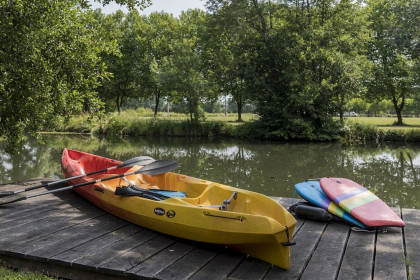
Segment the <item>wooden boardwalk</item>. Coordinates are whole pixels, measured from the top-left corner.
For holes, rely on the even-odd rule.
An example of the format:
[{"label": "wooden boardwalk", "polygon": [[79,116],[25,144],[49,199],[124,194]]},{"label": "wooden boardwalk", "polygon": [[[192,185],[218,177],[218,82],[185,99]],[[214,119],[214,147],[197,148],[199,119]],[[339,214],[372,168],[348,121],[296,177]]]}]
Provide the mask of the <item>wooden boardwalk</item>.
[{"label": "wooden boardwalk", "polygon": [[[337,223],[321,223],[299,219],[293,239],[298,243],[291,250],[291,269],[284,270],[264,262],[223,247],[184,240],[165,235],[136,226],[109,214],[92,205],[71,191],[60,193],[47,195],[5,206],[0,208],[0,258],[12,267],[36,271],[68,279],[206,279],[377,279],[420,279],[420,238],[417,231],[420,227],[420,211],[412,209],[396,209],[406,222],[405,229],[392,228],[385,233],[377,232],[371,233],[354,231],[348,225]],[[13,190],[52,179],[35,179],[6,185],[0,185],[0,191]],[[285,206],[291,203],[290,199],[274,198]]]}]

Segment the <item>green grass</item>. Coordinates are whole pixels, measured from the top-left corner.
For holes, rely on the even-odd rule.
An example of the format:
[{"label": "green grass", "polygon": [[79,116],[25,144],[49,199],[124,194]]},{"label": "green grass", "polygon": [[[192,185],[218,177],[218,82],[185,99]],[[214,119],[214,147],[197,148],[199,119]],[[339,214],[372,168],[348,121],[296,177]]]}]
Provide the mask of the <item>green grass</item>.
[{"label": "green grass", "polygon": [[397,121],[397,118],[391,117],[351,117],[346,119],[347,122],[356,122],[361,124],[370,125],[378,128],[382,130],[400,130],[404,131],[415,130],[420,130],[420,118],[403,118],[404,126],[398,126],[393,124]]},{"label": "green grass", "polygon": [[[47,130],[48,132],[83,133],[94,133],[114,135],[121,135],[125,134],[130,135],[161,134],[167,133],[174,136],[189,136],[185,134],[185,123],[189,122],[189,115],[178,113],[173,113],[159,112],[157,118],[154,118],[152,110],[143,108],[135,110],[130,109],[118,113],[116,112],[107,114],[103,116],[92,116],[88,114],[83,114],[73,117],[66,121],[63,119],[58,119],[55,126]],[[213,127],[221,127],[218,124],[222,123],[227,126],[236,126],[251,122],[258,119],[258,116],[250,113],[246,114],[242,114],[242,118],[243,122],[237,122],[237,114],[231,113],[226,115],[218,113],[213,114],[205,114],[205,119],[200,122],[202,128],[216,132]],[[202,130],[199,134],[203,136],[211,133]],[[228,127],[225,131],[229,131]]]},{"label": "green grass", "polygon": [[0,279],[5,280],[51,280],[56,278],[51,278],[42,274],[34,273],[27,272],[17,271],[7,268],[4,263],[0,259]]}]

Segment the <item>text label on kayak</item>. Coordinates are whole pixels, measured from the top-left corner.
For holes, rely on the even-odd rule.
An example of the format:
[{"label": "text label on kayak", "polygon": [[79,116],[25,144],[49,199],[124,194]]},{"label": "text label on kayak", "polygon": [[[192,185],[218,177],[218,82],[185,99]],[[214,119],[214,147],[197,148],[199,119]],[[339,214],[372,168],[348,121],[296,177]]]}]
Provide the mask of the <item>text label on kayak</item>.
[{"label": "text label on kayak", "polygon": [[155,214],[159,216],[161,216],[165,215],[165,210],[161,208],[155,208],[154,211]]}]

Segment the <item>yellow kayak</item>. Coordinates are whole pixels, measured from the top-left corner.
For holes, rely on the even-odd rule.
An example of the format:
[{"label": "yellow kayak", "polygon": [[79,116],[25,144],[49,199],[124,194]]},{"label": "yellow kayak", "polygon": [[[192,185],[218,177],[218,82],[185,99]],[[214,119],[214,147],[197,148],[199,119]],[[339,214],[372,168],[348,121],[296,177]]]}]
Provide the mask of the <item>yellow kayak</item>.
[{"label": "yellow kayak", "polygon": [[[296,223],[294,217],[278,203],[265,195],[228,186],[171,172],[158,175],[134,174],[101,182],[97,179],[104,179],[117,175],[133,173],[143,166],[135,166],[130,168],[118,168],[95,175],[78,178],[69,182],[76,184],[97,180],[97,183],[81,187],[75,189],[80,195],[99,207],[117,216],[135,224],[166,234],[182,238],[209,243],[222,244],[285,269],[290,268],[290,250],[291,240]],[[62,153],[62,169],[66,178],[72,177],[121,164],[121,162],[87,153],[66,149]]]}]

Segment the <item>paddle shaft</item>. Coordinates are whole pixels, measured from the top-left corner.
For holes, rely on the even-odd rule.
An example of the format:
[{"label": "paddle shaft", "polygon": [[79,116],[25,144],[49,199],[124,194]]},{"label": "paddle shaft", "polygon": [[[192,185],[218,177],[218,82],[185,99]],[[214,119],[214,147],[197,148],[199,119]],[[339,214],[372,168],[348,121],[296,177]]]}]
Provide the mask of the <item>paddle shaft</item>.
[{"label": "paddle shaft", "polygon": [[127,176],[132,175],[137,173],[135,170],[134,172],[124,173],[126,174],[121,174],[101,179],[94,180],[74,185],[56,189],[55,190],[47,191],[35,194],[22,197],[7,202],[1,203],[0,204],[1,205],[8,204],[14,202],[20,201],[48,194],[69,190],[80,187],[97,183]]},{"label": "paddle shaft", "polygon": [[32,190],[39,188],[52,186],[60,183],[67,182],[71,180],[76,179],[95,174],[108,171],[117,168],[117,166],[112,166],[114,167],[111,167],[95,171],[83,174],[69,178],[64,179],[48,183],[42,185],[36,186],[31,187],[20,190],[14,192],[15,194]]},{"label": "paddle shaft", "polygon": [[135,174],[151,174],[149,175],[162,174],[168,172],[178,167],[178,165],[175,161],[171,160],[159,160],[161,161],[156,161],[135,171],[127,173],[115,175],[110,177],[90,181],[70,186],[56,189],[55,190],[47,191],[27,196],[25,196],[7,201],[0,201],[0,205],[8,204],[14,202],[20,201],[39,196],[54,193],[68,190],[79,187],[110,180],[127,176]]},{"label": "paddle shaft", "polygon": [[139,165],[147,165],[155,161],[154,159],[148,156],[142,156],[138,157],[132,158],[120,164],[99,170],[81,174],[79,175],[64,179],[40,185],[34,186],[19,190],[15,191],[0,192],[0,197],[4,197],[13,195],[44,187],[47,187],[55,185],[60,183],[67,182],[71,180],[76,179],[83,177],[88,176],[99,173],[108,171],[119,168],[132,166],[136,164]]},{"label": "paddle shaft", "polygon": [[113,176],[101,179],[99,179],[82,183],[66,187],[60,188],[55,190],[47,191],[32,195],[26,196],[26,198],[31,198],[43,195],[57,192],[62,191],[68,190],[92,184],[114,179],[135,174],[137,172],[130,172],[128,173],[120,174]]},{"label": "paddle shaft", "polygon": [[88,176],[99,173],[104,172],[118,168],[118,166],[114,166],[107,168],[87,173],[76,176],[69,178],[63,179],[56,181],[34,186],[19,190],[15,191],[11,191],[2,193],[0,193],[0,197],[13,195],[29,191],[40,188],[52,186],[61,183],[67,182],[71,180],[76,179],[83,177]]}]

